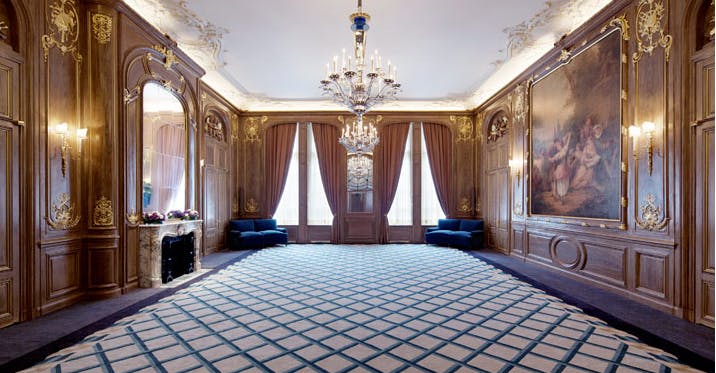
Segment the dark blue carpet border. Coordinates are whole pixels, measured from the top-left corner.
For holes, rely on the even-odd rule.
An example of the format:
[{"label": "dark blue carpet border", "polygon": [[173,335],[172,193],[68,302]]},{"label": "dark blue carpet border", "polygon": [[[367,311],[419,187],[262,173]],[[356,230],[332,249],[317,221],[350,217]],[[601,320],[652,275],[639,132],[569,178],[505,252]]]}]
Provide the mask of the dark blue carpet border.
[{"label": "dark blue carpet border", "polygon": [[118,320],[136,313],[141,309],[155,303],[161,299],[171,295],[217,272],[243,260],[259,250],[248,250],[235,259],[222,264],[203,274],[174,288],[169,288],[126,307],[104,318],[64,336],[45,345],[7,362],[7,363],[0,365],[0,372],[15,372],[29,368],[42,361],[51,354],[73,345],[99,330],[106,328],[114,324]]},{"label": "dark blue carpet border", "polygon": [[654,334],[636,325],[623,320],[588,303],[582,301],[567,293],[561,291],[534,279],[533,278],[483,256],[478,252],[467,250],[461,250],[468,254],[489,264],[553,296],[560,298],[566,303],[579,308],[586,314],[600,319],[613,327],[634,335],[647,344],[651,345],[674,355],[683,363],[698,369],[708,372],[715,372],[715,362],[682,346],[674,343],[664,338]]}]

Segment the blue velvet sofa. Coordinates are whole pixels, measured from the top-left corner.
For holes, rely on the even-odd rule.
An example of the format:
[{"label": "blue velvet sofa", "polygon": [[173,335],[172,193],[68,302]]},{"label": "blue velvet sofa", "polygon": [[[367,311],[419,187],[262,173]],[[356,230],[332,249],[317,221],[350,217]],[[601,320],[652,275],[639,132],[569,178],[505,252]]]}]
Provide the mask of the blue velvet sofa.
[{"label": "blue velvet sofa", "polygon": [[483,220],[457,219],[438,219],[438,227],[431,227],[426,229],[425,238],[426,243],[442,246],[447,246],[468,249],[473,249],[482,248],[483,242],[483,232],[484,224]]},{"label": "blue velvet sofa", "polygon": [[230,220],[227,241],[228,248],[233,250],[246,249],[253,249],[282,244],[287,244],[288,238],[288,234],[286,229],[277,227],[276,219],[244,219],[240,220]]}]

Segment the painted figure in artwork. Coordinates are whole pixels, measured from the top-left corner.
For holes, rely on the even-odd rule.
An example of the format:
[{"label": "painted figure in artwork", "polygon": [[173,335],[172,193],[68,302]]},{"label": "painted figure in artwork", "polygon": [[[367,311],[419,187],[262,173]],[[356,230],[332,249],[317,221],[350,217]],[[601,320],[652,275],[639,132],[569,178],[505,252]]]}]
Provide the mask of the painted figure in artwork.
[{"label": "painted figure in artwork", "polygon": [[563,197],[568,193],[570,182],[570,171],[567,157],[571,138],[571,133],[568,133],[563,140],[559,138],[555,139],[549,153],[552,154],[549,159],[552,164],[555,165],[552,174],[552,193],[557,200],[562,201]]}]

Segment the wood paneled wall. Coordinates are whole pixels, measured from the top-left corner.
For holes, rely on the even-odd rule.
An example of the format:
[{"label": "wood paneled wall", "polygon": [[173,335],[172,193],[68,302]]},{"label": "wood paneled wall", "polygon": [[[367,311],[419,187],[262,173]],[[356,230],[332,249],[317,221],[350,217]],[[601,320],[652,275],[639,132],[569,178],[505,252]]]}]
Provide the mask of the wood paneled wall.
[{"label": "wood paneled wall", "polygon": [[[586,24],[561,39],[549,53],[476,111],[476,117],[488,123],[491,115],[501,110],[508,114],[508,141],[482,141],[479,146],[483,179],[479,183],[483,205],[491,211],[485,213],[491,245],[515,256],[631,297],[667,312],[713,326],[713,243],[699,242],[700,237],[713,239],[713,176],[702,180],[699,175],[713,175],[713,110],[696,109],[694,101],[713,103],[713,52],[713,39],[704,41],[697,49],[695,39],[704,40],[699,34],[713,29],[713,21],[707,26],[705,17],[714,10],[697,17],[698,10],[709,5],[711,1],[614,1]],[[623,82],[621,124],[623,215],[620,223],[554,216],[532,215],[529,208],[530,112],[529,88],[534,77],[610,27],[621,27],[624,46],[622,50]],[[656,122],[652,170],[648,166],[643,135],[639,152],[636,156],[626,128],[644,121]],[[663,33],[648,34],[645,13],[659,4],[665,8],[663,16],[656,25]],[[499,234],[506,224],[497,212],[506,204],[509,208],[509,246]],[[507,167],[506,153],[512,159],[525,161],[505,177],[497,171]],[[485,137],[490,135],[491,123],[484,128]],[[700,180],[698,190],[687,187]],[[649,49],[653,36],[654,50]],[[710,203],[700,203],[698,197]]]},{"label": "wood paneled wall", "polygon": [[[489,244],[505,252],[634,298],[662,310],[713,326],[713,176],[713,149],[713,41],[703,34],[711,29],[707,0],[616,0],[580,28],[560,40],[556,47],[481,107],[466,112],[378,112],[384,123],[431,122],[449,126],[453,137],[450,217],[485,217]],[[197,209],[205,220],[204,253],[222,248],[227,221],[231,218],[263,217],[263,133],[271,124],[316,122],[337,125],[339,113],[241,112],[199,79],[205,72],[176,46],[175,42],[152,27],[119,0],[0,0],[0,20],[9,26],[0,42],[0,143],[0,176],[6,213],[0,219],[0,326],[31,319],[84,299],[117,296],[137,286],[137,226],[141,205],[141,88],[148,81],[157,81],[175,93],[187,112],[187,207]],[[623,60],[625,83],[622,128],[645,119],[659,124],[652,172],[648,172],[643,155],[636,161],[625,131],[622,135],[624,207],[622,224],[601,224],[583,220],[531,216],[529,208],[529,78],[557,61],[562,51],[574,50],[621,16],[629,26]],[[643,27],[639,22],[640,4],[664,4],[663,30],[672,42],[668,50],[662,44],[635,60]],[[362,217],[340,210],[339,241],[376,242],[379,220],[376,190],[373,215]],[[417,214],[414,227],[396,228],[389,233],[391,240],[421,242],[424,233]],[[330,232],[293,227],[291,238],[301,242],[330,238]],[[75,22],[67,30],[53,16],[51,5]],[[53,129],[65,121],[70,129],[65,142]],[[651,205],[658,221],[647,223],[642,209]],[[373,222],[371,230],[358,232],[352,224],[363,224],[364,217]],[[88,128],[88,139],[78,144],[74,130]],[[522,167],[508,168],[508,159],[524,159]],[[414,180],[414,201],[419,201],[419,184]],[[414,150],[420,140],[413,136]]]}]

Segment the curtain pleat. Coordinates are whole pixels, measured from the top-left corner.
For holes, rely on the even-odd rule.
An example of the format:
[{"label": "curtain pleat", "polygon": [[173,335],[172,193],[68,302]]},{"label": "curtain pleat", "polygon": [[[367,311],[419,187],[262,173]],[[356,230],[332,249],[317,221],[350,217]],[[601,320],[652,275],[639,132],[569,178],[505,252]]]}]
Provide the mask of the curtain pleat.
[{"label": "curtain pleat", "polygon": [[160,127],[156,134],[154,141],[154,152],[152,161],[153,204],[155,210],[162,212],[167,212],[174,197],[180,187],[185,175],[185,131],[182,125],[174,125],[168,124]]},{"label": "curtain pleat", "polygon": [[449,216],[450,173],[451,167],[451,136],[449,128],[443,125],[431,123],[423,123],[424,138],[429,161],[437,196],[445,216]]},{"label": "curtain pleat", "polygon": [[380,189],[380,205],[381,221],[378,238],[380,243],[388,243],[388,238],[389,222],[387,216],[393,202],[397,188],[408,134],[410,126],[409,122],[408,123],[392,124],[381,129],[380,134],[380,142],[377,150],[380,154],[382,175]]},{"label": "curtain pleat", "polygon": [[340,128],[327,124],[313,123],[312,128],[314,137],[321,176],[328,203],[333,214],[332,231],[332,242],[336,243],[339,239],[338,219],[338,215],[341,197],[341,182],[345,167],[345,152],[343,147],[338,142],[340,135]]},{"label": "curtain pleat", "polygon": [[266,199],[265,204],[268,217],[272,217],[277,208],[284,189],[289,167],[297,128],[296,123],[273,126],[267,129],[265,135],[265,177]]}]

